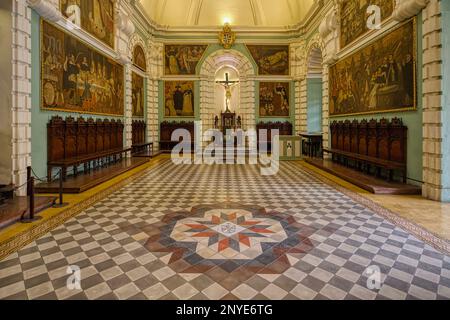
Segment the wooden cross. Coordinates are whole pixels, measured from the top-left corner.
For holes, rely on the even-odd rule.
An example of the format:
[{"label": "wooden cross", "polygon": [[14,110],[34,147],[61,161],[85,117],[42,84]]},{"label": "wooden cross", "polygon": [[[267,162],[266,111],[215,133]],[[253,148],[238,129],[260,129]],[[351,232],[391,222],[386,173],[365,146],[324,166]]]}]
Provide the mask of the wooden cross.
[{"label": "wooden cross", "polygon": [[216,82],[224,87],[226,92],[226,112],[231,112],[229,109],[229,102],[231,99],[231,88],[235,85],[239,84],[239,81],[230,81],[229,78],[229,74],[227,73],[225,73],[225,81],[218,81]]}]

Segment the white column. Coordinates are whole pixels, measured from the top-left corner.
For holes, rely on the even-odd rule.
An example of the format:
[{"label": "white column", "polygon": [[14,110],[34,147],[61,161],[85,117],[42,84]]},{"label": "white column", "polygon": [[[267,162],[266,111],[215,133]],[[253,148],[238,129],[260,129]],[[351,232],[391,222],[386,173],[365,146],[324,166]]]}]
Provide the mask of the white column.
[{"label": "white column", "polygon": [[149,78],[147,82],[147,138],[148,142],[153,142],[155,151],[159,150],[159,135],[158,137],[159,129],[159,119],[158,88],[158,80],[151,79]]},{"label": "white column", "polygon": [[441,21],[441,1],[437,0],[431,0],[422,13],[422,21],[418,26],[422,28],[423,34],[423,111],[423,177],[424,181],[423,192],[423,196],[433,200],[444,201],[449,201],[449,185],[446,185],[446,180],[443,173],[448,174],[445,170],[447,166],[444,160],[448,151],[446,131],[447,123],[444,123],[445,116],[443,112],[442,85],[442,77],[441,34],[442,30]]},{"label": "white column", "polygon": [[132,146],[132,76],[131,65],[132,64],[128,63],[124,65],[125,71],[125,111],[124,115],[125,133],[125,146],[128,148]]},{"label": "white column", "polygon": [[323,130],[322,128],[323,134],[323,147],[329,147],[330,135],[330,125],[329,102],[329,69],[328,65],[324,65],[323,69],[322,78],[322,90],[323,94],[322,107],[322,120]]},{"label": "white column", "polygon": [[[13,72],[12,111],[12,120],[13,142],[12,159],[13,163],[12,168],[13,184],[19,186],[26,183],[27,173],[26,167],[31,165],[31,10],[28,6],[26,0],[13,0],[13,20],[12,24],[13,42],[13,62]],[[26,195],[26,186],[17,192],[20,195]]]},{"label": "white column", "polygon": [[307,95],[307,80],[308,79],[304,78],[300,80],[299,85],[299,107],[300,122],[299,124],[301,133],[302,132],[307,132],[308,130],[308,116]]}]

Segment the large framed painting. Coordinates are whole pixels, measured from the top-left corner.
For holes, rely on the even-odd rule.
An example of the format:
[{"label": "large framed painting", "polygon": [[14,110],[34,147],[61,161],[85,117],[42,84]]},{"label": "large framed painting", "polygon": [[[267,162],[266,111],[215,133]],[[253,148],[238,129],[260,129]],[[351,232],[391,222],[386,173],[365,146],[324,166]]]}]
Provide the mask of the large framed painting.
[{"label": "large framed painting", "polygon": [[202,58],[207,48],[207,45],[165,45],[165,51],[164,49],[165,59],[164,58],[165,64],[164,68],[165,70],[165,75],[196,75],[196,68],[199,62]]},{"label": "large framed painting", "polygon": [[110,47],[114,49],[115,29],[115,0],[60,0],[60,9],[63,15],[64,16],[84,30],[98,39]]},{"label": "large framed painting", "polygon": [[330,116],[336,116],[388,112],[416,109],[416,21],[412,19],[387,34],[382,36],[370,44],[330,67],[329,75],[330,109]]},{"label": "large framed painting", "polygon": [[289,52],[289,46],[285,45],[246,45],[258,67],[259,71],[259,75],[275,75],[286,76],[290,74]]},{"label": "large framed painting", "polygon": [[368,15],[367,10],[369,6],[374,5],[378,6],[381,11],[381,18],[383,22],[392,15],[395,7],[395,0],[373,0],[369,1],[353,0],[346,0],[344,1],[340,1],[340,17],[341,25],[340,40],[341,48],[345,47],[369,31],[367,24]]},{"label": "large framed painting", "polygon": [[124,67],[112,59],[105,56],[73,36],[67,33],[43,20],[41,24],[41,109],[70,112],[120,116],[124,115]]},{"label": "large framed painting", "polygon": [[195,117],[194,98],[194,81],[166,81],[164,84],[164,93],[165,101],[164,99],[165,109],[165,117],[187,117],[191,118]]},{"label": "large framed painting", "polygon": [[147,66],[145,53],[143,48],[139,45],[138,45],[134,48],[133,57],[133,64],[137,67],[143,71],[147,71]]},{"label": "large framed painting", "polygon": [[136,73],[132,71],[132,113],[133,117],[144,117],[144,102],[145,104],[144,92],[145,88],[144,87],[144,78]]},{"label": "large framed painting", "polygon": [[259,113],[260,117],[290,117],[290,82],[260,82],[259,89]]}]

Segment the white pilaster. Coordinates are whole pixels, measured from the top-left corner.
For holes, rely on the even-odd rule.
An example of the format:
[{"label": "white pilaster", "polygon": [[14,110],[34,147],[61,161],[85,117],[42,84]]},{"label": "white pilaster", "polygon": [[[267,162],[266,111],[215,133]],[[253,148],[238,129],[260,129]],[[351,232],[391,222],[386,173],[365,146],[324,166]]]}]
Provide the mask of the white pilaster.
[{"label": "white pilaster", "polygon": [[[28,6],[26,0],[13,0],[13,21],[12,25],[13,41],[13,62],[13,70],[12,113],[13,147],[12,158],[13,164],[12,168],[13,184],[17,186],[23,185],[26,181],[27,177],[27,167],[31,165],[31,10]],[[26,186],[18,191],[19,195],[26,195]]]}]

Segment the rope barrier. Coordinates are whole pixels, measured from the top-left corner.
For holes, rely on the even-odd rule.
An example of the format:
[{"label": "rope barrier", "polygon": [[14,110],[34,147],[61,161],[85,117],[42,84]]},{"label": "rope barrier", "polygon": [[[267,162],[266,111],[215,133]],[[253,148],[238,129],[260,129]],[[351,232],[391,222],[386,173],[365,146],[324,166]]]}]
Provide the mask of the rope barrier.
[{"label": "rope barrier", "polygon": [[[35,178],[37,180],[43,183],[49,182],[48,181],[48,176],[44,178],[40,178],[34,171],[32,167],[31,170],[31,171]],[[60,175],[59,171],[58,174],[57,172],[54,176],[50,177],[53,178],[50,180],[54,180],[56,177]]]}]

